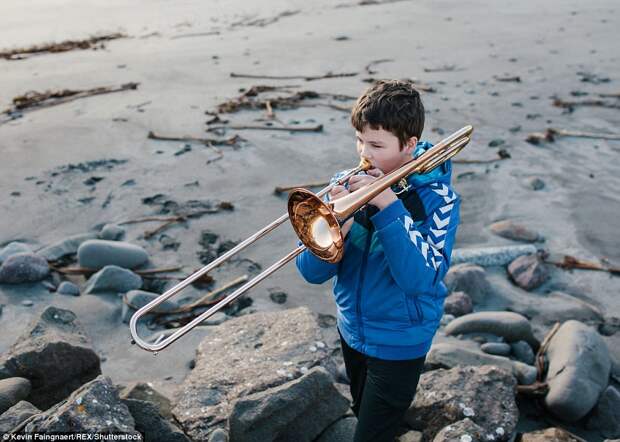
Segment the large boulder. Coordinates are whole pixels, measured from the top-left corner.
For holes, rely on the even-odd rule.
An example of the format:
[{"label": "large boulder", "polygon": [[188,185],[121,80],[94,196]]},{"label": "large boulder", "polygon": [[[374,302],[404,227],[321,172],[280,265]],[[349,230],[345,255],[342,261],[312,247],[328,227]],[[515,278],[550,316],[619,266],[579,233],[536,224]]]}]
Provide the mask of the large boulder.
[{"label": "large boulder", "polygon": [[484,442],[487,440],[484,433],[484,429],[469,418],[466,418],[455,423],[449,425],[445,427],[436,434],[432,442],[461,442],[465,441],[470,442]]},{"label": "large boulder", "polygon": [[77,388],[101,374],[100,359],[93,349],[90,340],[86,335],[73,312],[49,306],[33,324],[0,359],[0,366],[4,375],[27,378],[33,387],[27,400],[41,409],[46,409],[64,398]]},{"label": "large boulder", "polygon": [[468,418],[484,430],[484,441],[510,441],[519,418],[519,413],[515,399],[516,383],[511,371],[495,366],[458,366],[451,369],[440,369],[426,372],[421,375],[414,402],[406,413],[405,420],[413,428],[423,431],[425,440],[431,440],[445,427]]},{"label": "large boulder", "polygon": [[492,290],[490,283],[486,280],[486,273],[483,267],[471,264],[465,263],[452,266],[443,280],[450,292],[461,291],[467,293],[475,304],[483,303]]},{"label": "large boulder", "polygon": [[0,417],[0,434],[4,434],[8,433],[33,415],[40,413],[40,410],[28,402],[26,401],[20,401],[3,413]]},{"label": "large boulder", "polygon": [[134,420],[126,406],[119,400],[118,393],[108,377],[100,376],[76,390],[65,400],[59,403],[40,415],[33,418],[24,428],[25,433],[58,433],[62,432],[73,433],[81,432],[86,433],[122,433],[137,434],[134,427]]},{"label": "large boulder", "polygon": [[135,422],[135,429],[143,434],[145,441],[154,442],[190,442],[186,435],[174,424],[166,420],[159,412],[157,406],[150,402],[134,399],[124,399],[122,401],[128,408]]},{"label": "large boulder", "polygon": [[196,440],[208,440],[209,436],[216,428],[225,427],[235,403],[239,398],[279,386],[300,377],[311,368],[320,365],[326,368],[330,373],[335,374],[336,366],[330,355],[331,351],[325,344],[316,316],[304,307],[276,312],[251,314],[235,318],[213,328],[210,334],[201,343],[197,350],[195,367],[175,394],[179,399],[174,403],[173,414],[189,437]]},{"label": "large boulder", "polygon": [[549,391],[545,398],[545,404],[550,411],[560,419],[570,422],[576,422],[585,416],[596,404],[600,395],[608,384],[611,367],[611,360],[605,343],[596,330],[578,321],[570,320],[562,324],[550,341],[547,350],[549,364],[546,380],[549,386]]},{"label": "large boulder", "polygon": [[230,436],[231,440],[241,440],[251,442],[262,442],[286,440],[312,441],[329,426],[345,414],[349,408],[349,401],[335,388],[333,377],[322,367],[314,367],[304,375],[297,379],[270,389],[239,398],[235,403],[229,420]]},{"label": "large boulder", "polygon": [[620,437],[620,393],[617,389],[610,385],[604,390],[599,399],[597,404],[587,422],[587,428],[597,430],[605,437],[612,438],[616,438]]},{"label": "large boulder", "polygon": [[172,407],[170,399],[153,388],[150,383],[140,382],[134,382],[128,385],[123,386],[119,393],[120,399],[133,399],[152,403],[163,417],[169,420],[173,420],[173,417],[171,409]]},{"label": "large boulder", "polygon": [[316,442],[353,442],[355,431],[357,424],[357,418],[353,416],[347,416],[338,420],[325,429],[323,433],[316,440]]},{"label": "large boulder", "polygon": [[474,333],[487,333],[503,337],[508,342],[525,341],[537,350],[539,346],[538,340],[534,337],[531,326],[527,318],[517,313],[501,311],[483,311],[465,315],[455,319],[446,326],[445,331],[446,335],[454,335]]},{"label": "large boulder", "polygon": [[31,390],[31,385],[28,379],[16,377],[0,380],[0,415],[19,402],[28,397]]},{"label": "large boulder", "polygon": [[149,257],[147,252],[142,247],[126,242],[94,239],[86,241],[79,246],[77,253],[80,266],[93,269],[100,269],[108,265],[113,265],[129,269],[132,269],[147,263]]},{"label": "large boulder", "polygon": [[34,282],[40,281],[46,278],[49,272],[49,266],[46,260],[42,257],[33,253],[18,253],[10,256],[4,261],[0,267],[0,283],[14,284]]},{"label": "large boulder", "polygon": [[525,433],[523,433],[521,438],[521,442],[583,442],[583,439],[577,439],[572,436],[569,432],[561,428],[551,427],[543,430],[539,430]]},{"label": "large boulder", "polygon": [[526,385],[532,384],[536,379],[537,371],[535,367],[505,357],[488,354],[481,351],[471,349],[455,343],[444,342],[433,345],[426,358],[426,364],[431,367],[451,368],[460,365],[480,366],[489,365],[494,365],[505,369],[513,373],[519,384]]}]

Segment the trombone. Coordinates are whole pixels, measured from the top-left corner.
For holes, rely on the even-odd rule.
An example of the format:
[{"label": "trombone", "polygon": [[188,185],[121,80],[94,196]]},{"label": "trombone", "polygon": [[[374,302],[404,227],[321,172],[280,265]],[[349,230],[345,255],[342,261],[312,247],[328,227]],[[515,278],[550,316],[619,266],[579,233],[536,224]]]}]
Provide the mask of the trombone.
[{"label": "trombone", "polygon": [[[287,212],[240,243],[236,246],[135,312],[131,318],[129,325],[133,343],[144,349],[156,353],[167,347],[225,306],[232,302],[307,249],[321,259],[334,263],[341,261],[344,250],[344,240],[340,226],[357,211],[386,189],[409,175],[416,173],[424,174],[429,172],[462,150],[469,142],[473,127],[468,125],[448,136],[419,157],[408,162],[399,168],[350,194],[327,203],[321,199],[337,185],[341,185],[354,175],[373,167],[367,159],[362,158],[358,166],[336,181],[315,194],[306,189],[296,187],[289,195]],[[245,284],[163,340],[158,340],[152,344],[145,341],[137,334],[137,323],[140,318],[237,253],[283,224],[288,218],[302,244]]]}]

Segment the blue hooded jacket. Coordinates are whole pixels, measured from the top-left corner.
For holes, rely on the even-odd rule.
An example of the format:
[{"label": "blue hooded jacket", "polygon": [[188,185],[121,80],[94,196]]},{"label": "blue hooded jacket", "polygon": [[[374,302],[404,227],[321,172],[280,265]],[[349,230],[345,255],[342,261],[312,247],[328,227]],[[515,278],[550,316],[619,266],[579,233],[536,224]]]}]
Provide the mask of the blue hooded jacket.
[{"label": "blue hooded jacket", "polygon": [[[355,214],[355,219],[344,243],[344,258],[338,263],[330,263],[320,260],[307,249],[295,259],[297,267],[306,281],[319,285],[333,277],[333,290],[337,307],[337,323],[342,336],[350,347],[369,356],[390,360],[401,360],[421,357],[428,352],[442,316],[444,302],[448,293],[443,281],[450,264],[450,257],[459,220],[460,197],[450,188],[451,166],[448,160],[427,174],[413,174],[406,179],[410,189],[399,194],[399,199],[380,211],[370,204]],[[432,146],[429,142],[419,142],[413,156],[418,156]],[[343,171],[333,177],[332,182],[347,172]]]}]

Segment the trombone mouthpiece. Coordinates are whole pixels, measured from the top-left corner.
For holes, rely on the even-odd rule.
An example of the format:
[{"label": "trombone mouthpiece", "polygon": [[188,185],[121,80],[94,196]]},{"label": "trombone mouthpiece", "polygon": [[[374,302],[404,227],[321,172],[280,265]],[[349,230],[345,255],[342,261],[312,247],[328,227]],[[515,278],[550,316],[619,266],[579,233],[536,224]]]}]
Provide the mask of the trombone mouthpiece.
[{"label": "trombone mouthpiece", "polygon": [[363,157],[362,157],[358,166],[362,171],[366,171],[372,168],[372,164],[371,163],[367,158]]}]

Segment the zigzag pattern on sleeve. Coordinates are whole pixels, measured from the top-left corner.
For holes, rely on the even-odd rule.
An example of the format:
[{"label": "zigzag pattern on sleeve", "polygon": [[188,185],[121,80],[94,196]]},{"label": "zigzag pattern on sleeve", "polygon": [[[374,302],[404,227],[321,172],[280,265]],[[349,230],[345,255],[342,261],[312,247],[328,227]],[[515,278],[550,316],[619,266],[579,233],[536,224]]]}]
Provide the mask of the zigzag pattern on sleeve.
[{"label": "zigzag pattern on sleeve", "polygon": [[453,209],[457,194],[444,184],[440,183],[433,183],[428,187],[437,195],[441,197],[442,203],[437,209],[432,212],[429,234],[424,235],[414,227],[414,222],[410,216],[405,215],[403,221],[403,225],[408,234],[411,241],[418,249],[425,258],[426,266],[432,267],[437,270],[444,259],[443,251],[445,244],[445,238],[450,221],[452,208]]}]

